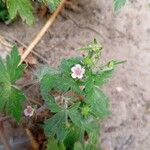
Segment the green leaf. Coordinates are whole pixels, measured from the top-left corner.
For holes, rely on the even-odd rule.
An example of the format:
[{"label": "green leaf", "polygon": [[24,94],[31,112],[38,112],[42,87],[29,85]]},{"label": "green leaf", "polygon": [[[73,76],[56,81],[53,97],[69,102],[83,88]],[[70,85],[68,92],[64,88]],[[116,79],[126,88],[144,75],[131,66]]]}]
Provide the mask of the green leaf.
[{"label": "green leaf", "polygon": [[80,50],[88,51],[93,52],[91,51],[98,53],[102,50],[102,46],[98,43],[96,39],[94,39],[94,41],[84,47],[79,49]]},{"label": "green leaf", "polygon": [[88,124],[90,125],[86,128],[87,130],[87,132],[89,136],[90,141],[88,142],[92,145],[93,145],[94,148],[97,144],[99,135],[99,125],[96,123],[98,122],[94,123]]},{"label": "green leaf", "polygon": [[0,20],[5,21],[9,19],[8,11],[6,5],[3,1],[4,0],[0,0]]},{"label": "green leaf", "polygon": [[98,59],[101,54],[102,50],[102,46],[98,43],[96,39],[94,39],[94,41],[84,47],[78,50],[81,50],[89,52],[88,53],[86,57],[84,57],[83,61],[84,65],[90,66],[94,64],[96,59]]},{"label": "green leaf", "polygon": [[23,73],[23,71],[25,67],[25,65],[18,65],[20,61],[20,56],[18,52],[16,47],[13,47],[13,48],[10,55],[6,57],[6,62],[4,62],[1,58],[0,61],[0,99],[0,111],[9,115],[12,117],[13,117],[18,121],[20,121],[22,114],[22,103],[24,102],[25,98],[24,94],[14,85],[17,80],[20,79]]},{"label": "green leaf", "polygon": [[112,75],[116,66],[120,64],[127,62],[125,61],[119,61],[113,60],[111,61],[110,61],[104,66],[103,67],[101,70],[94,74],[93,75],[94,81],[95,83],[93,84],[100,86],[106,83],[108,80]]},{"label": "green leaf", "polygon": [[[79,142],[76,142],[74,146],[74,149],[72,150],[101,150],[97,148],[96,145],[95,145],[88,143],[87,143],[83,145]],[[83,147],[84,145],[84,149]]]},{"label": "green leaf", "polygon": [[6,59],[7,69],[8,75],[9,73],[10,80],[12,84],[16,82],[15,81],[21,78],[23,73],[23,71],[25,67],[26,66],[22,64],[18,66],[18,65],[20,61],[20,56],[18,52],[17,47],[13,47],[13,51],[12,49],[10,56],[9,54]]},{"label": "green leaf", "polygon": [[49,119],[45,121],[44,128],[44,129],[46,136],[51,137],[53,137],[55,134],[56,136],[56,134],[59,129],[64,127],[65,121],[65,115],[64,111],[60,111],[60,112],[55,114],[54,116]]},{"label": "green leaf", "polygon": [[1,58],[0,60],[0,83],[5,83],[9,84],[10,82],[10,78],[8,72],[7,74],[7,69],[3,61],[2,60]]},{"label": "green leaf", "polygon": [[77,111],[80,107],[81,102],[76,102],[75,104],[70,107],[69,108],[70,111]]},{"label": "green leaf", "polygon": [[[18,121],[19,122],[21,118],[22,114],[22,104],[26,98],[25,97],[23,93],[21,93],[23,92],[15,88],[10,88],[9,86],[6,92],[6,90],[5,88],[5,92],[0,92],[0,98],[1,96],[0,101],[4,100],[3,101],[1,106],[0,106],[0,110],[3,109],[1,110],[5,109],[5,112],[16,119],[16,121]],[[3,108],[1,108],[2,105]]]},{"label": "green leaf", "polygon": [[66,125],[63,127],[58,129],[56,135],[57,139],[60,141],[64,141],[68,135],[69,133],[70,135],[70,124],[68,123],[67,122],[68,126]]},{"label": "green leaf", "polygon": [[90,136],[91,142],[92,144],[96,144],[99,131],[99,127],[92,117],[91,116],[88,118],[89,117],[85,118],[83,117],[80,112],[79,113],[77,109],[70,108],[72,109],[69,109],[68,114],[71,120],[74,124],[76,127],[80,128],[83,133],[86,131]]},{"label": "green leaf", "polygon": [[93,94],[94,82],[94,77],[92,73],[90,72],[91,73],[87,74],[87,78],[85,82],[85,91],[86,97],[89,97],[90,98],[92,92]]},{"label": "green leaf", "polygon": [[8,15],[8,11],[6,10],[0,10],[0,20],[5,21],[9,19]]},{"label": "green leaf", "polygon": [[114,5],[114,9],[115,11],[119,11],[121,8],[122,7],[125,5],[126,1],[127,0],[114,0],[113,5]]},{"label": "green leaf", "polygon": [[47,94],[46,95],[52,91],[53,90],[57,90],[63,92],[68,92],[66,91],[71,90],[78,93],[81,93],[81,91],[77,83],[71,78],[66,78],[59,75],[47,75],[49,74],[45,75],[41,81],[41,94],[43,95]]},{"label": "green leaf", "polygon": [[95,145],[88,143],[87,145],[86,143],[84,150],[102,150],[98,148],[97,149],[96,145]]},{"label": "green leaf", "polygon": [[84,150],[82,144],[80,142],[76,142],[74,145],[74,150]]},{"label": "green leaf", "polygon": [[112,76],[113,70],[114,69],[109,69],[107,70],[103,70],[105,71],[101,70],[103,71],[97,72],[94,76],[93,74],[94,81],[95,83],[93,84],[100,86],[106,83],[111,76]]},{"label": "green leaf", "polygon": [[86,103],[90,105],[91,113],[93,115],[97,118],[102,119],[109,115],[110,114],[109,109],[108,97],[97,87],[94,86],[93,91],[91,93],[87,98],[86,96]]},{"label": "green leaf", "polygon": [[64,141],[64,143],[66,147],[68,150],[72,150],[74,146],[74,143],[78,141],[82,141],[84,135],[83,131],[79,128],[73,125],[72,126],[71,128],[70,126],[70,131],[67,135]]},{"label": "green leaf", "polygon": [[63,143],[58,141],[54,138],[50,138],[48,141],[47,148],[46,150],[66,150],[66,149]]},{"label": "green leaf", "polygon": [[[109,113],[108,108],[109,108],[108,99],[105,95],[96,85],[97,84],[96,79],[94,79],[93,75],[89,75],[86,82],[85,87],[85,95],[86,93],[85,102],[89,105],[90,109],[90,114],[91,114],[95,117],[101,119],[105,118]],[[102,76],[101,79],[98,81],[101,81],[101,85],[103,83]]]},{"label": "green leaf", "polygon": [[107,63],[107,67],[111,68],[109,69],[114,69],[116,66],[127,62],[125,61],[120,61],[116,60],[112,60]]},{"label": "green leaf", "polygon": [[42,80],[44,76],[48,74],[49,75],[59,75],[61,72],[58,70],[54,68],[49,67],[51,66],[45,65],[40,65],[37,70],[36,72],[36,76],[40,82]]},{"label": "green leaf", "polygon": [[82,128],[82,120],[84,119],[80,113],[79,114],[78,110],[70,109],[68,113],[69,116],[71,120],[74,124],[75,125],[80,128]]},{"label": "green leaf", "polygon": [[62,110],[62,108],[56,104],[54,97],[50,95],[50,93],[55,85],[55,80],[57,80],[57,76],[53,75],[55,76],[45,75],[42,79],[40,83],[40,88],[41,94],[44,100],[46,101],[49,108],[52,112],[58,112]]},{"label": "green leaf", "polygon": [[3,0],[0,0],[0,9],[2,9],[6,7],[6,6]]},{"label": "green leaf", "polygon": [[64,108],[62,108],[56,104],[54,97],[51,95],[50,95],[53,90],[55,91],[66,92],[69,90],[71,90],[77,93],[81,93],[81,91],[79,87],[75,81],[73,79],[69,78],[65,78],[60,75],[52,75],[46,74],[43,78],[40,83],[41,94],[43,98],[47,103],[49,107],[52,112],[58,112],[63,109]]},{"label": "green leaf", "polygon": [[28,25],[32,25],[34,22],[34,17],[32,12],[32,8],[31,1],[29,0],[8,0],[7,2],[7,6],[10,18],[10,19],[14,19],[17,15],[18,14],[19,14],[24,22],[25,20]]},{"label": "green leaf", "polygon": [[80,111],[78,110],[81,108],[80,105],[82,103],[79,102],[73,105],[73,106],[68,109],[68,115],[75,126],[76,126],[84,130],[85,132],[85,125],[90,123],[91,121],[88,120],[88,118],[84,118]]},{"label": "green leaf", "polygon": [[53,12],[54,12],[59,4],[60,4],[61,0],[43,0],[49,7],[50,11]]},{"label": "green leaf", "polygon": [[57,104],[55,101],[55,100],[52,96],[46,95],[42,97],[45,99],[43,100],[45,100],[47,105],[50,110],[50,111],[55,113],[59,112],[64,108],[62,108],[58,105]]}]

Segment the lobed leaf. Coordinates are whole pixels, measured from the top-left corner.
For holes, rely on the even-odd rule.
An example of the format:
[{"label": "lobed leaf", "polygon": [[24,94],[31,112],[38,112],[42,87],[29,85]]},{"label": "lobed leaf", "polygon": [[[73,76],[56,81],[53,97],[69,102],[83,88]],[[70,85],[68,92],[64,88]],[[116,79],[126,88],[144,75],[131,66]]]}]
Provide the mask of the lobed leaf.
[{"label": "lobed leaf", "polygon": [[46,150],[66,150],[66,149],[63,143],[58,141],[54,138],[50,138],[48,141],[47,147]]},{"label": "lobed leaf", "polygon": [[6,57],[6,60],[7,72],[9,75],[11,83],[14,84],[15,82],[16,81],[22,77],[23,71],[26,65],[22,64],[18,66],[18,65],[20,61],[20,56],[18,52],[17,47],[13,47],[13,51],[12,49],[11,54]]},{"label": "lobed leaf", "polygon": [[62,111],[59,112],[54,115],[54,116],[49,119],[45,121],[44,128],[45,133],[48,137],[52,137],[57,134],[58,129],[62,128],[65,123],[65,113]]},{"label": "lobed leaf", "polygon": [[2,92],[0,92],[0,101],[3,101],[1,107],[0,105],[0,110],[4,110],[5,108],[5,112],[11,116],[12,117],[16,119],[16,121],[18,121],[19,122],[21,118],[22,114],[22,104],[26,98],[25,97],[23,93],[21,93],[23,92],[15,88],[12,88],[8,87],[8,89]]},{"label": "lobed leaf", "polygon": [[0,0],[0,20],[5,21],[9,19],[8,11],[4,2],[2,1],[4,0]]},{"label": "lobed leaf", "polygon": [[45,65],[40,65],[37,70],[36,72],[36,76],[39,81],[41,81],[42,80],[44,76],[48,74],[49,75],[59,75],[61,72],[57,69],[49,67],[51,66]]},{"label": "lobed leaf", "polygon": [[109,69],[111,70],[106,70],[98,72],[94,75],[95,86],[96,85],[101,86],[107,82],[112,75],[113,71],[113,69]]},{"label": "lobed leaf", "polygon": [[17,80],[20,79],[23,73],[23,71],[25,67],[25,65],[18,65],[20,61],[20,56],[18,51],[16,47],[13,47],[13,48],[10,55],[8,55],[5,63],[1,58],[0,61],[0,111],[7,114],[16,119],[16,121],[20,121],[22,114],[22,103],[24,102],[25,98],[25,97],[22,91],[21,91],[14,85]]},{"label": "lobed leaf", "polygon": [[70,132],[69,132],[64,140],[64,143],[67,149],[72,150],[74,146],[74,143],[78,141],[82,141],[84,133],[83,132],[81,129],[73,125],[72,126],[71,128],[70,126]]},{"label": "lobed leaf", "polygon": [[91,112],[94,116],[99,118],[102,119],[109,115],[110,114],[109,110],[109,106],[108,97],[100,90],[98,90],[100,89],[96,87],[94,88],[93,99],[91,100],[87,100],[87,104],[88,102],[91,106]]},{"label": "lobed leaf", "polygon": [[76,142],[74,145],[74,150],[84,150],[82,144],[80,142]]},{"label": "lobed leaf", "polygon": [[8,0],[7,2],[7,6],[10,18],[11,19],[13,19],[19,14],[23,21],[27,21],[25,22],[29,25],[32,25],[34,22],[34,17],[32,12],[32,8],[31,1],[29,0]]},{"label": "lobed leaf", "polygon": [[51,95],[51,93],[54,89],[54,91],[59,91],[63,93],[67,92],[69,90],[75,91],[77,93],[81,93],[81,91],[79,87],[75,81],[73,79],[69,78],[70,79],[66,78],[65,78],[59,75],[48,75],[48,74],[44,76],[40,83],[41,94],[43,98],[47,103],[49,107],[49,109],[53,112],[57,112],[61,110],[62,108],[56,104],[54,97],[54,96]]}]

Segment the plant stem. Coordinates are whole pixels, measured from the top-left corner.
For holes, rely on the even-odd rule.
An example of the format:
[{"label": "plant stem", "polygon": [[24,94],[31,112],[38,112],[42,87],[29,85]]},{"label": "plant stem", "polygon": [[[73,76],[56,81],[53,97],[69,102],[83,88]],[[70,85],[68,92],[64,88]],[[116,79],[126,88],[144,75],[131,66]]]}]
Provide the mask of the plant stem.
[{"label": "plant stem", "polygon": [[4,146],[5,150],[12,150],[10,143],[8,141],[4,131],[4,125],[2,120],[0,123],[0,138]]},{"label": "plant stem", "polygon": [[68,102],[65,98],[64,101],[64,106],[66,111],[65,112],[65,117],[66,125],[68,125],[68,113],[67,115]]}]

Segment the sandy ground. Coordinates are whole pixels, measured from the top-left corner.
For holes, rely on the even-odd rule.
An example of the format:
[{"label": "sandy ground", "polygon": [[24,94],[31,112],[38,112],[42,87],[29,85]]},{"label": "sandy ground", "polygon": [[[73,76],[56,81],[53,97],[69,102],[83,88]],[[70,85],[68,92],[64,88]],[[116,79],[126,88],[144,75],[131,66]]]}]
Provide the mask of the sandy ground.
[{"label": "sandy ground", "polygon": [[[79,48],[96,38],[100,41],[104,48],[104,50],[101,61],[111,60],[109,59],[127,60],[127,63],[120,66],[114,74],[113,78],[110,81],[104,88],[105,93],[109,94],[110,100],[110,110],[112,111],[112,115],[107,120],[103,121],[101,132],[101,137],[100,139],[103,150],[150,150],[150,73],[150,9],[145,0],[130,1],[119,13],[115,14],[112,9],[112,5],[111,1],[101,0],[74,0],[72,8],[67,8],[63,10],[51,29],[47,33],[35,49],[38,53],[47,59],[52,66],[57,66],[60,62],[62,58],[74,55],[78,53],[75,49]],[[14,23],[8,26],[0,23],[0,34],[9,38],[10,36],[18,39],[28,45],[47,19],[37,19],[36,23],[33,27],[29,27],[20,21]]]}]

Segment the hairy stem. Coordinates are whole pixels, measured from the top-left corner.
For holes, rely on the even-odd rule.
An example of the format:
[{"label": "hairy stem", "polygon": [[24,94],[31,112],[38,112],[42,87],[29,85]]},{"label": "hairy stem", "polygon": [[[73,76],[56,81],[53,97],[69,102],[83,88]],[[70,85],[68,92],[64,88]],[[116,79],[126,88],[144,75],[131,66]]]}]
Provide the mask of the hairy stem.
[{"label": "hairy stem", "polygon": [[[66,110],[65,112],[65,117],[66,125],[68,125],[68,115]],[[64,101],[64,106],[67,111],[68,106],[68,102],[65,98]]]}]

